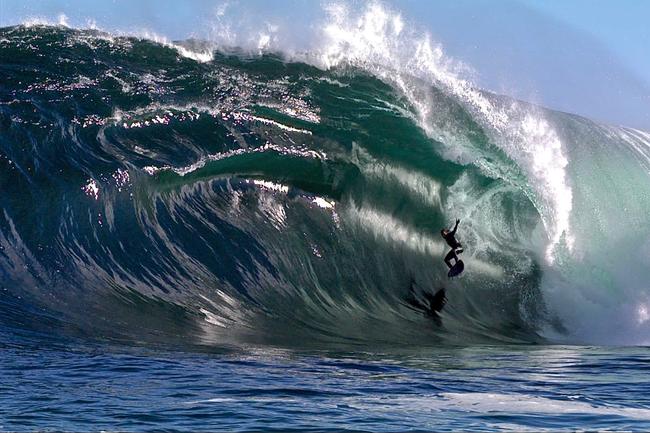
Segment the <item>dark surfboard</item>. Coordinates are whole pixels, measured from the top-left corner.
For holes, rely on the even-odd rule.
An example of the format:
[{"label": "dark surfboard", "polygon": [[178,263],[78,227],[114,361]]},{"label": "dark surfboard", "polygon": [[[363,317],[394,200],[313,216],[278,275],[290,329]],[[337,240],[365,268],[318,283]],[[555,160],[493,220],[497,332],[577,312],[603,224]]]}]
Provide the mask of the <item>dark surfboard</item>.
[{"label": "dark surfboard", "polygon": [[458,260],[449,270],[448,273],[448,277],[450,278],[455,277],[459,275],[463,272],[464,268],[464,263],[462,260]]}]

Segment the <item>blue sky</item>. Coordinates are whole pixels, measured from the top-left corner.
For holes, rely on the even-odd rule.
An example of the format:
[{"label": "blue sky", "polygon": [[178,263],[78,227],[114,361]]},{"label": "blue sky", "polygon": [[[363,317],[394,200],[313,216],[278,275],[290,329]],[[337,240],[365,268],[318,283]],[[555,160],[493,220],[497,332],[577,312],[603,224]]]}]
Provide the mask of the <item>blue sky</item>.
[{"label": "blue sky", "polygon": [[[435,0],[397,0],[384,2],[401,11],[406,22],[428,32],[441,44],[449,55],[470,65],[476,72],[475,81],[481,87],[561,110],[582,114],[596,119],[650,130],[650,0],[607,0]],[[207,35],[222,0],[0,0],[0,26],[17,24],[31,17],[41,17],[56,21],[59,14],[64,13],[73,26],[82,26],[92,19],[102,29],[135,32],[146,29],[174,40]],[[321,14],[321,2],[306,0],[230,0],[231,7],[241,9],[239,16],[253,21],[268,20],[293,25],[298,21],[309,24]],[[352,4],[364,4],[359,0],[352,0]]]}]

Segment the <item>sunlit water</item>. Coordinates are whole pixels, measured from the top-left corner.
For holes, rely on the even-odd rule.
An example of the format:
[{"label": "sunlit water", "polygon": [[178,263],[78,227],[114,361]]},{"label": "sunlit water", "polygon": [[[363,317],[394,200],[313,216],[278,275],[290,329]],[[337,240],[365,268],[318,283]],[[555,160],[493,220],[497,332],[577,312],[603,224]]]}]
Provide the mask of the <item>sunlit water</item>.
[{"label": "sunlit water", "polygon": [[196,430],[357,430],[361,431],[458,430],[470,431],[499,430],[648,430],[650,426],[650,383],[646,377],[650,366],[650,350],[643,348],[618,348],[551,346],[497,346],[445,347],[423,350],[400,348],[395,351],[298,351],[266,347],[219,351],[173,352],[156,349],[114,347],[107,345],[55,344],[21,340],[21,344],[5,343],[0,352],[0,430],[34,431],[53,430],[185,431]]}]

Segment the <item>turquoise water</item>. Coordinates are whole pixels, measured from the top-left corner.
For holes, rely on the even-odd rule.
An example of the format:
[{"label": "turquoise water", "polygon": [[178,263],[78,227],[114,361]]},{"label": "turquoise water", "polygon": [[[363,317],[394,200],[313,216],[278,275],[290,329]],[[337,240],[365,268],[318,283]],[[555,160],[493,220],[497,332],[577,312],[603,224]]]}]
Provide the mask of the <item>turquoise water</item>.
[{"label": "turquoise water", "polygon": [[[647,275],[650,240],[650,136],[642,131],[605,125],[478,90],[432,63],[421,61],[403,69],[386,53],[362,58],[354,49],[328,59],[215,50],[195,41],[173,43],[48,26],[0,28],[0,339],[2,345],[0,430],[209,430],[349,429],[353,430],[648,429],[646,364],[650,311]],[[440,229],[459,218],[466,270],[460,278],[448,280]],[[433,315],[427,298],[444,287],[448,305]]]}]

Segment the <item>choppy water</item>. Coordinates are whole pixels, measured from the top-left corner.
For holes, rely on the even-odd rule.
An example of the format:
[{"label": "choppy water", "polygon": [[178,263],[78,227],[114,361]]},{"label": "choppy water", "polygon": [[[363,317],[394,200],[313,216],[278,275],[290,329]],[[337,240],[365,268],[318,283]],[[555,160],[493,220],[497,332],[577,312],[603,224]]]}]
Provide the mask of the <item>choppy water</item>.
[{"label": "choppy water", "polygon": [[44,346],[24,343],[20,346],[6,343],[1,350],[0,429],[13,431],[56,430],[184,431],[197,430],[257,431],[262,430],[444,431],[531,430],[647,430],[650,426],[650,405],[647,376],[650,354],[646,348],[604,348],[580,346],[494,346],[403,348],[387,351],[302,351],[263,347],[245,350],[175,351],[73,344]]},{"label": "choppy water", "polygon": [[[2,342],[0,430],[286,429],[291,428],[379,430],[532,428],[648,429],[646,349],[615,347],[620,344],[641,346],[649,342],[650,186],[650,136],[642,131],[599,124],[577,116],[547,110],[478,90],[445,69],[436,49],[392,36],[390,20],[382,44],[362,31],[353,39],[339,27],[327,48],[298,58],[219,51],[195,41],[174,44],[51,26],[19,26],[0,29],[0,330]],[[466,270],[461,278],[448,280],[442,258],[446,250],[438,231],[459,217]],[[426,298],[443,287],[449,303],[438,317],[431,316]]]}]

